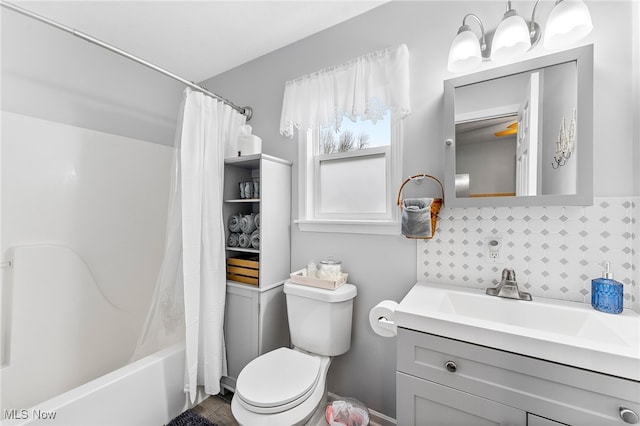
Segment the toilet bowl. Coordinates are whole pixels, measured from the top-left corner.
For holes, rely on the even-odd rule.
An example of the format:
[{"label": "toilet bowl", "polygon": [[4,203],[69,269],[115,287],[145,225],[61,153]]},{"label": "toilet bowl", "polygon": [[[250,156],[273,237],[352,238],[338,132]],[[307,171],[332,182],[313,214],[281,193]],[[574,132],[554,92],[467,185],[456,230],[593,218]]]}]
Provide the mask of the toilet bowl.
[{"label": "toilet bowl", "polygon": [[231,405],[233,415],[241,426],[289,426],[306,424],[310,419],[317,419],[318,410],[323,410],[326,399],[326,379],[332,357],[348,352],[350,346],[353,300],[357,293],[355,285],[345,284],[334,291],[295,284],[288,281],[284,285],[290,334],[293,348],[279,348],[258,357],[247,364],[238,375],[235,392]]},{"label": "toilet bowl", "polygon": [[243,369],[237,380],[236,391],[231,403],[232,413],[240,425],[260,425],[269,426],[304,425],[318,409],[323,409],[326,392],[326,377],[332,358],[307,353],[297,349],[279,348],[253,360]]}]

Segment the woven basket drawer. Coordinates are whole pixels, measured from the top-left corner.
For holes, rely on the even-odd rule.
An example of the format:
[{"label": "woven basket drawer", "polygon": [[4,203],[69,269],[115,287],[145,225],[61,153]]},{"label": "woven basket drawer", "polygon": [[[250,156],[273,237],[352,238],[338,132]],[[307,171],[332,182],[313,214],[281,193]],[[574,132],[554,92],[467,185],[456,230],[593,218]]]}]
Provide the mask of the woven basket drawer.
[{"label": "woven basket drawer", "polygon": [[246,256],[244,257],[237,257],[227,258],[227,279],[248,284],[257,285],[259,284],[259,256]]}]

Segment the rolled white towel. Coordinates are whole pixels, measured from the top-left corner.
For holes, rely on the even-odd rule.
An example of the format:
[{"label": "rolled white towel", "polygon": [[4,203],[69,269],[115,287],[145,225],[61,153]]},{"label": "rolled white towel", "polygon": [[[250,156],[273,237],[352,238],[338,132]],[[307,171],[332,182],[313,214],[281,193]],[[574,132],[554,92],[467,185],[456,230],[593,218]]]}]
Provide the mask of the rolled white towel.
[{"label": "rolled white towel", "polygon": [[228,227],[231,232],[236,233],[241,232],[240,223],[243,216],[243,215],[239,213],[233,215],[229,217],[228,223]]},{"label": "rolled white towel", "polygon": [[248,214],[244,216],[243,216],[241,220],[240,221],[240,228],[243,233],[250,234],[254,231],[256,230],[255,215],[253,214]]},{"label": "rolled white towel", "polygon": [[236,233],[232,233],[228,236],[227,241],[227,246],[230,247],[238,247],[239,245],[239,235],[241,234]]},{"label": "rolled white towel", "polygon": [[260,234],[259,230],[255,230],[251,235],[250,239],[251,245],[254,249],[260,249]]},{"label": "rolled white towel", "polygon": [[251,235],[246,233],[243,233],[239,234],[239,246],[242,248],[249,248],[251,245]]},{"label": "rolled white towel", "polygon": [[256,229],[260,229],[260,213],[256,213],[254,216],[254,220],[256,227]]}]

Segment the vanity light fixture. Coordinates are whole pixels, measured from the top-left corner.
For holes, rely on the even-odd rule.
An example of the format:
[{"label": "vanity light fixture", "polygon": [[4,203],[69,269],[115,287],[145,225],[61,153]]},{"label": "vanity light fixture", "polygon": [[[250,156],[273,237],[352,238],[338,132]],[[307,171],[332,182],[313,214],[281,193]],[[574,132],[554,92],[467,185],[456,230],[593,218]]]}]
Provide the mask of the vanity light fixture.
[{"label": "vanity light fixture", "polygon": [[[542,29],[535,19],[536,10],[540,0],[536,0],[532,13],[531,18],[528,22],[512,8],[511,1],[507,1],[507,10],[497,28],[493,31],[485,33],[484,27],[480,19],[474,14],[467,14],[463,19],[463,23],[450,46],[447,69],[451,72],[458,73],[471,71],[479,66],[481,62],[491,60],[499,62],[504,62],[518,58],[535,46],[542,36]],[[552,49],[565,47],[574,43],[589,34],[593,27],[589,11],[583,0],[556,0],[554,7],[549,15],[545,29],[544,40],[545,48]],[[481,30],[480,40],[472,31],[466,21],[470,16],[479,22]],[[491,40],[490,48],[487,44],[487,39]]]},{"label": "vanity light fixture", "polygon": [[[463,19],[462,25],[459,30],[450,47],[448,59],[448,70],[455,73],[462,72],[476,68],[483,60],[488,60],[489,58],[485,36],[484,26],[479,18],[474,14],[467,14]],[[480,40],[466,23],[467,18],[474,18],[479,24],[481,31],[481,36]]]}]

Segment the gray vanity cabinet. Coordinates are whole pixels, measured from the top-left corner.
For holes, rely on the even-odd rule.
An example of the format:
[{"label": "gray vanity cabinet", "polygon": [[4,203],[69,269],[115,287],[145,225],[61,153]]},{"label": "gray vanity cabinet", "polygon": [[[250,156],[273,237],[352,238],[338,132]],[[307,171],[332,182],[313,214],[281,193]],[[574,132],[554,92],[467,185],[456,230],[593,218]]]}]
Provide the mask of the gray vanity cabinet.
[{"label": "gray vanity cabinet", "polygon": [[528,413],[527,416],[527,426],[561,426],[565,424],[558,422],[542,417],[532,414]]},{"label": "gray vanity cabinet", "polygon": [[625,425],[619,413],[622,407],[640,413],[640,382],[598,373],[430,334],[399,328],[397,346],[397,425],[443,425],[474,424],[555,426],[564,424],[575,425]]},{"label": "gray vanity cabinet", "polygon": [[412,376],[401,372],[397,372],[397,387],[398,391],[397,414],[397,425],[475,425],[479,426],[488,425],[526,425],[526,412],[480,397],[429,381]]}]

